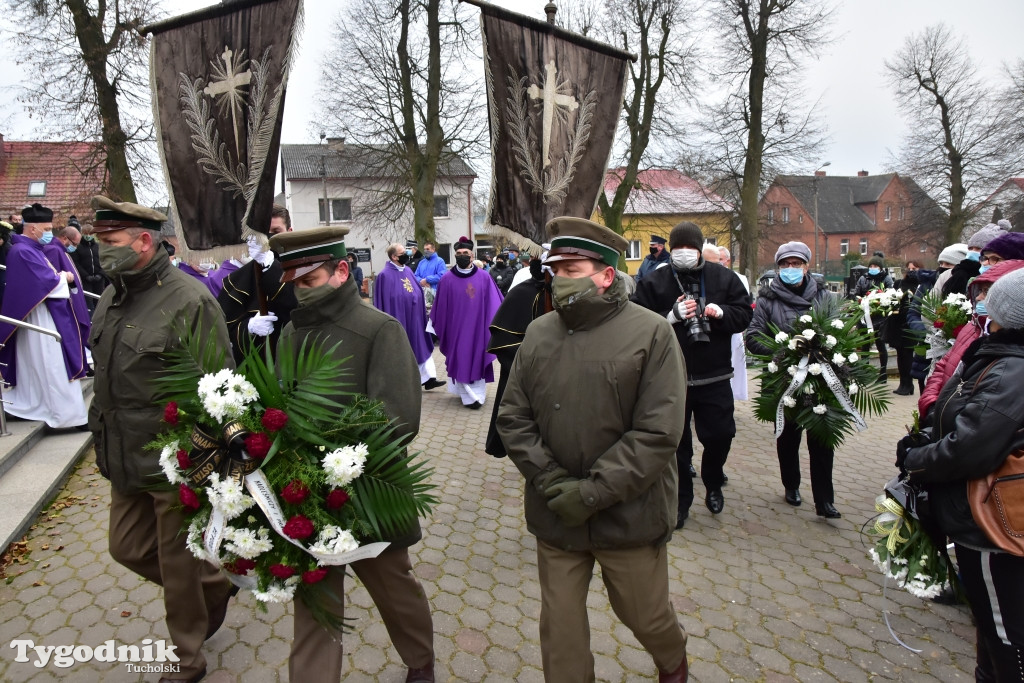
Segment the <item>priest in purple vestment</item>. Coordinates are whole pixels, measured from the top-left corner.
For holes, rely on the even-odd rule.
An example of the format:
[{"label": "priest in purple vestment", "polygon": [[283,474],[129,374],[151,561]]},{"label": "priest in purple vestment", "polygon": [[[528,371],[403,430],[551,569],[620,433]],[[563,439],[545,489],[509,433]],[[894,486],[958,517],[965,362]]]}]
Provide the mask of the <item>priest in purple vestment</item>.
[{"label": "priest in purple vestment", "polygon": [[71,303],[70,285],[76,282],[74,271],[57,270],[45,254],[41,240],[45,234],[51,234],[53,211],[37,203],[23,210],[23,235],[12,235],[12,244],[6,260],[8,281],[13,284],[5,293],[0,314],[33,325],[58,332],[62,338],[58,343],[53,337],[0,321],[0,377],[12,387],[4,393],[8,414],[25,419],[45,421],[53,429],[84,425],[87,418],[84,400],[78,380],[86,376],[87,368],[80,326]]},{"label": "priest in purple vestment", "polygon": [[486,351],[489,339],[489,325],[502,300],[501,294],[491,277],[473,264],[473,243],[468,237],[462,237],[454,244],[456,264],[441,277],[430,316],[434,331],[438,338],[440,348],[445,357],[449,380],[448,391],[460,396],[464,406],[474,409],[482,407],[486,399],[486,383],[494,381],[492,363],[496,357]]},{"label": "priest in purple vestment", "polygon": [[91,316],[85,296],[85,290],[79,273],[66,248],[60,240],[54,240],[43,246],[43,253],[54,267],[57,272],[68,272],[72,274],[74,279],[69,283],[71,308],[80,332],[82,347],[82,355],[89,361],[89,355],[86,349],[91,327]]},{"label": "priest in purple vestment", "polygon": [[408,265],[409,257],[403,244],[393,243],[386,250],[389,261],[376,277],[373,289],[373,302],[375,307],[397,319],[405,330],[419,367],[421,385],[426,391],[443,385],[436,377],[436,370],[432,355],[434,344],[426,329],[427,317],[423,293],[412,269]]},{"label": "priest in purple vestment", "polygon": [[232,258],[223,261],[219,267],[209,274],[206,284],[215,298],[219,297],[220,293],[224,286],[225,279],[232,273],[241,268],[244,264],[237,259]]}]

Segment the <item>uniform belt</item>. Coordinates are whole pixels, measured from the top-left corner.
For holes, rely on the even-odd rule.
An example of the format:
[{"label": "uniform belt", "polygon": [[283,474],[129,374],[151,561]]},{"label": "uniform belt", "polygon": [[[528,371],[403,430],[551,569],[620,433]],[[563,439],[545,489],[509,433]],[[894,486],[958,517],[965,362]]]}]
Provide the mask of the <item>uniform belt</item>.
[{"label": "uniform belt", "polygon": [[691,380],[687,381],[687,387],[702,386],[728,380],[733,378],[734,374],[733,372],[728,372],[730,373],[721,376]]}]

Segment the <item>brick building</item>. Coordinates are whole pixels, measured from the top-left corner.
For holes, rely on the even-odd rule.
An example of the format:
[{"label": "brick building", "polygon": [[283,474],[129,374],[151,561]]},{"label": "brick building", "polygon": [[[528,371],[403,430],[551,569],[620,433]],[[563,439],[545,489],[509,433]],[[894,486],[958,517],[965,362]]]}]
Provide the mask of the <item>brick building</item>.
[{"label": "brick building", "polygon": [[762,269],[771,267],[775,251],[780,244],[795,239],[809,244],[814,254],[812,268],[832,278],[845,276],[848,262],[866,262],[875,251],[883,251],[890,264],[896,265],[911,259],[921,259],[932,264],[941,249],[945,215],[939,206],[912,180],[895,173],[871,176],[864,170],[856,176],[827,176],[823,170],[812,176],[778,175],[759,202],[759,211],[762,228],[759,258]]},{"label": "brick building", "polygon": [[0,133],[0,216],[5,220],[10,213],[19,215],[23,207],[37,202],[54,210],[54,226],[64,226],[69,216],[76,215],[80,220],[91,215],[90,200],[95,194],[102,194],[104,185],[104,163],[101,144],[86,142],[53,142],[5,141]]}]

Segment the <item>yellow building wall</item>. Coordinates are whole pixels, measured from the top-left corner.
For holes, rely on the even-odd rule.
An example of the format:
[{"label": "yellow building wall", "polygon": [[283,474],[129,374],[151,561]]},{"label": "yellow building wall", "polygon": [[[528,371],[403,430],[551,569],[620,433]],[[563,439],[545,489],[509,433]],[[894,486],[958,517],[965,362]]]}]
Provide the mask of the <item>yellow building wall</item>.
[{"label": "yellow building wall", "polygon": [[[682,221],[691,221],[700,227],[706,240],[713,238],[719,246],[730,247],[729,230],[729,215],[724,213],[701,213],[693,214],[623,215],[624,238],[630,241],[636,240],[640,242],[639,258],[633,259],[627,258],[627,269],[630,274],[636,274],[644,257],[648,255],[651,234],[658,234],[668,239],[672,228]],[[599,211],[595,211],[592,221],[605,225]]]}]

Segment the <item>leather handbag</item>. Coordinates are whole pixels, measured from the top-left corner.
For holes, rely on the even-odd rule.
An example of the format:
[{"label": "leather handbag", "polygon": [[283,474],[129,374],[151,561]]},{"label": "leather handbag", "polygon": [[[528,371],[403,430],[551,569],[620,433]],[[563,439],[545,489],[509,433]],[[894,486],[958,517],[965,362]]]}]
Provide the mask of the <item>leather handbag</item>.
[{"label": "leather handbag", "polygon": [[1011,452],[1000,467],[985,477],[968,481],[968,498],[974,520],[994,545],[1013,555],[1024,556],[1024,448]]}]

